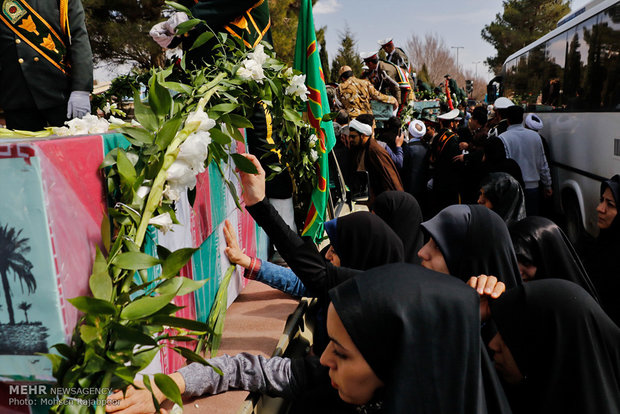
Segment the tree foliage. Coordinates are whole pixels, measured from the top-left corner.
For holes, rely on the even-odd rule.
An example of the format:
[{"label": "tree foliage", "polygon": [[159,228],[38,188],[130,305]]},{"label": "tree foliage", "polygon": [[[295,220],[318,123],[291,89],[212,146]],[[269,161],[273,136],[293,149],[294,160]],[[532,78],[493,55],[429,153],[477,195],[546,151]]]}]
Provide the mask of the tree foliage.
[{"label": "tree foliage", "polygon": [[83,0],[86,17],[86,25],[89,34],[95,62],[105,61],[120,64],[128,62],[135,62],[140,68],[161,67],[164,62],[164,53],[148,34],[153,25],[163,20],[162,10],[166,7],[163,1],[157,0]]},{"label": "tree foliage", "polygon": [[341,45],[338,50],[338,53],[332,61],[331,76],[332,81],[339,79],[338,72],[341,66],[347,65],[351,67],[355,75],[358,76],[362,71],[362,62],[357,50],[357,41],[354,39],[353,34],[348,26],[346,26],[343,32],[340,33]]},{"label": "tree foliage", "polygon": [[570,0],[504,0],[503,5],[503,15],[497,14],[495,20],[484,28],[481,33],[483,39],[495,47],[497,52],[496,56],[488,57],[485,62],[489,68],[497,72],[507,57],[513,53],[544,35],[556,27],[557,21],[570,11]]},{"label": "tree foliage", "polygon": [[331,82],[330,70],[328,54],[326,46],[325,33],[327,29],[327,26],[324,26],[316,30],[317,43],[319,44],[319,52],[320,60],[325,79],[326,84]]},{"label": "tree foliage", "polygon": [[[269,5],[271,21],[271,29],[274,49],[278,58],[288,65],[292,67],[294,58],[295,46],[299,12],[301,4],[301,0],[269,0]],[[313,5],[318,0],[312,0]]]}]

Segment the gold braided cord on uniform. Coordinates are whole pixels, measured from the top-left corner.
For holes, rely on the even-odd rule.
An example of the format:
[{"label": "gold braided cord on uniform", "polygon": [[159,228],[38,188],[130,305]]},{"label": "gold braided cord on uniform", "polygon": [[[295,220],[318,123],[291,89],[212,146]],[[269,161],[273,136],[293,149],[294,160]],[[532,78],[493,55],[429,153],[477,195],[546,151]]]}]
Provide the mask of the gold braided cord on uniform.
[{"label": "gold braided cord on uniform", "polygon": [[62,32],[70,39],[71,37],[69,24],[68,9],[68,0],[59,0],[60,22],[60,27]]}]

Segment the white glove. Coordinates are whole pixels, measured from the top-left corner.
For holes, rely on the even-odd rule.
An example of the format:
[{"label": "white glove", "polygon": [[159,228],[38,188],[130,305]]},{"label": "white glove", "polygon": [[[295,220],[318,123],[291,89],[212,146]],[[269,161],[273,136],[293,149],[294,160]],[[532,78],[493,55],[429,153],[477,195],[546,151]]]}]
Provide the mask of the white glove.
[{"label": "white glove", "polygon": [[86,114],[90,114],[91,109],[90,102],[90,93],[86,91],[72,91],[69,98],[67,108],[67,119],[80,118]]},{"label": "white glove", "polygon": [[175,12],[167,21],[156,24],[152,27],[149,33],[156,43],[157,43],[163,48],[167,48],[170,43],[174,37],[176,32],[176,28],[179,24],[189,20],[187,14],[180,12]]}]

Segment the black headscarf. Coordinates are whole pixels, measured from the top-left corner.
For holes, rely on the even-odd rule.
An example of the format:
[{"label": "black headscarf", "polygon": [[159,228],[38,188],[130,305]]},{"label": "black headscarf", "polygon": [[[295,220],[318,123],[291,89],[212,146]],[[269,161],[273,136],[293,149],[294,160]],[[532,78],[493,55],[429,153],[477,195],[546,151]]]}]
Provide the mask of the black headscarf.
[{"label": "black headscarf", "polygon": [[385,413],[447,414],[486,413],[485,392],[482,385],[481,360],[481,346],[479,332],[479,301],[474,290],[452,278],[415,265],[400,263],[372,269],[341,284],[329,292],[334,307],[350,337],[375,373],[385,385],[381,393],[384,400],[383,408]]},{"label": "black headscarf", "polygon": [[620,331],[589,294],[579,286],[566,280],[546,279],[531,282],[507,292],[490,304],[492,317],[526,381],[520,385],[521,391],[519,405],[523,405],[523,412],[515,410],[515,414],[525,413],[530,414],[580,414],[584,413],[609,414],[620,413]]},{"label": "black headscarf", "polygon": [[520,285],[521,281],[517,262],[506,224],[497,214],[484,206],[476,205],[453,205],[444,209],[433,218],[421,224],[423,230],[433,238],[443,255],[450,274],[466,282],[471,277],[483,274],[496,276],[499,280],[505,283],[507,289]]},{"label": "black headscarf", "polygon": [[372,211],[387,223],[390,228],[399,236],[404,246],[405,258],[406,263],[420,264],[420,259],[417,254],[420,249],[423,245],[423,233],[421,232],[420,225],[422,221],[422,213],[419,205],[416,199],[411,194],[400,191],[386,191],[378,196],[372,206]]},{"label": "black headscarf", "polygon": [[557,225],[547,218],[531,216],[509,226],[509,230],[518,261],[524,264],[531,264],[537,267],[535,279],[559,278],[571,281],[581,286],[598,301],[596,290],[575,250],[565,234]]},{"label": "black headscarf", "polygon": [[524,188],[524,183],[521,169],[516,161],[506,157],[505,147],[501,139],[495,136],[488,139],[484,145],[485,159],[483,163],[483,170],[485,173],[498,172],[504,172],[509,174],[515,178]]},{"label": "black headscarf", "polygon": [[[620,300],[618,300],[618,293],[620,290],[620,215],[617,215],[609,228],[601,230],[591,250],[584,261],[589,275],[598,292],[601,305],[618,326],[620,326]],[[601,183],[600,194],[602,196],[606,189],[609,188],[617,205],[620,200],[620,175],[615,175],[610,179]]]},{"label": "black headscarf", "polygon": [[336,219],[335,238],[332,231],[328,231],[331,243],[339,257],[341,266],[359,270],[365,270],[388,263],[402,262],[404,258],[403,244],[397,234],[378,216],[365,211],[360,211],[343,216]]},{"label": "black headscarf", "polygon": [[522,189],[517,180],[508,173],[500,172],[495,172],[487,175],[482,181],[480,186],[483,191],[486,198],[491,202],[493,209],[507,224],[521,220],[526,217],[524,194]]}]

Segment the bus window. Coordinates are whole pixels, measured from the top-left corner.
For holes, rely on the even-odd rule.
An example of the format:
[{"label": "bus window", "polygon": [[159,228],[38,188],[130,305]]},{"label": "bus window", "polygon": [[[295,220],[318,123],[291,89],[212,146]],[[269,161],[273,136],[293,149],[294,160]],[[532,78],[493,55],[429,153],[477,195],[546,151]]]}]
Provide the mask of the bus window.
[{"label": "bus window", "polygon": [[562,110],[564,103],[562,97],[564,70],[566,50],[566,33],[563,33],[548,41],[545,46],[545,52],[544,67],[542,71],[543,77],[542,104],[548,105],[550,110]]},{"label": "bus window", "polygon": [[534,104],[540,104],[542,99],[543,85],[543,76],[542,78],[544,64],[545,52],[544,44],[531,49],[529,52],[527,63],[527,91],[521,97],[521,103]]},{"label": "bus window", "polygon": [[594,73],[596,72],[593,66],[599,66],[594,60],[596,46],[592,50],[591,55],[590,44],[594,43],[594,38],[597,16],[594,16],[568,32],[568,40],[565,73],[565,98],[568,110],[589,110],[593,109],[591,103],[593,100],[593,92],[597,88],[591,83]]},{"label": "bus window", "polygon": [[602,106],[605,111],[620,111],[620,43],[618,39],[620,39],[620,5],[614,5],[601,14],[599,18],[600,31],[601,57],[601,67],[604,68],[604,78],[602,81]]}]

